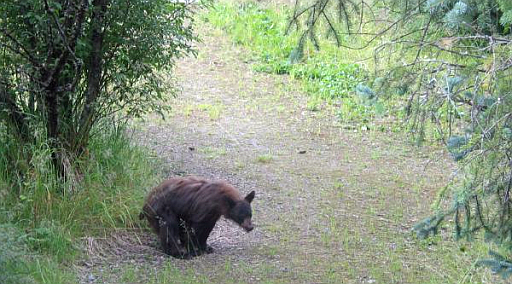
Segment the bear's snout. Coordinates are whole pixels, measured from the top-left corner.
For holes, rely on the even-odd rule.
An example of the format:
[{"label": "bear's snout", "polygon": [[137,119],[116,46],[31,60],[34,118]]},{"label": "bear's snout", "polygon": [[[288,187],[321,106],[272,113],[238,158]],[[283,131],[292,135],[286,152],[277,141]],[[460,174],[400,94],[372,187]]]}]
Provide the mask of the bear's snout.
[{"label": "bear's snout", "polygon": [[254,228],[252,224],[251,219],[247,218],[246,218],[241,225],[243,229],[244,229],[248,232],[252,231]]}]

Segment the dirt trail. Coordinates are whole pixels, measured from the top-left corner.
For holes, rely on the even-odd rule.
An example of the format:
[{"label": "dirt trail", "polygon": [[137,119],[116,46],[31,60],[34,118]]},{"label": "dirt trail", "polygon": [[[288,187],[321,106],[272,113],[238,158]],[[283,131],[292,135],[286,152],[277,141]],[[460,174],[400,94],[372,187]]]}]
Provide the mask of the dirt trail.
[{"label": "dirt trail", "polygon": [[449,249],[418,244],[410,232],[411,226],[420,218],[427,216],[436,189],[446,181],[448,161],[438,160],[439,154],[412,147],[393,134],[374,131],[361,132],[343,128],[329,107],[316,113],[306,110],[307,97],[294,89],[297,83],[286,77],[252,72],[250,63],[244,63],[244,54],[219,32],[204,27],[198,57],[180,60],[176,73],[183,92],[173,101],[174,115],[165,121],[153,119],[139,126],[141,141],[168,162],[167,175],[192,174],[214,179],[228,180],[244,193],[256,190],[256,197],[253,206],[256,229],[248,234],[229,222],[221,220],[208,241],[217,252],[188,261],[170,259],[159,254],[154,236],[149,233],[138,233],[136,238],[120,237],[107,243],[91,244],[91,250],[99,250],[110,265],[101,267],[99,260],[90,260],[86,282],[151,282],[166,283],[165,278],[181,276],[179,281],[175,278],[167,283],[188,282],[216,282],[220,283],[261,282],[304,283],[411,283],[437,282],[451,278],[438,269],[441,263],[448,262],[454,266],[460,265],[450,255]]}]

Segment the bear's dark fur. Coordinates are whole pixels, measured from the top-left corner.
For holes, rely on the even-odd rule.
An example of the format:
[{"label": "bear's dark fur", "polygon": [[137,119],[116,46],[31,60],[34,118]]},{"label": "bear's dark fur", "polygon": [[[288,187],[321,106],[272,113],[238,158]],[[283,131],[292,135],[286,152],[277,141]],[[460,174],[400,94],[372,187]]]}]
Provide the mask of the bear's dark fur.
[{"label": "bear's dark fur", "polygon": [[159,237],[164,252],[172,256],[180,258],[187,258],[205,253],[210,253],[214,250],[206,244],[207,239],[219,218],[223,216],[234,221],[248,232],[253,229],[251,218],[252,212],[250,204],[255,196],[254,190],[243,199],[238,190],[228,183],[220,181],[211,182],[195,177],[176,177],[165,181],[150,192],[147,198],[140,216],[141,219],[146,218],[152,228]]}]

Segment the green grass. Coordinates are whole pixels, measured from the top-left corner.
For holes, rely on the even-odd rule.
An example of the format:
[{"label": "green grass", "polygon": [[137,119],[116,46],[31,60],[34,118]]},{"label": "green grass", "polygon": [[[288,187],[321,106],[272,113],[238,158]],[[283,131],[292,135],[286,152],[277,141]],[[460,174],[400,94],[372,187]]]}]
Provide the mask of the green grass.
[{"label": "green grass", "polygon": [[13,224],[0,224],[0,283],[65,283],[72,283],[76,281],[75,275],[61,264],[66,263],[72,259],[75,251],[70,240],[65,232],[62,228],[55,225],[43,226],[27,232],[22,230]]},{"label": "green grass", "polygon": [[[375,99],[368,101],[356,91],[356,85],[364,83],[373,87],[374,82],[369,82],[368,71],[374,65],[368,61],[360,61],[364,58],[372,58],[371,48],[360,50],[353,50],[341,49],[334,46],[332,41],[319,34],[321,50],[315,50],[311,44],[305,44],[304,52],[305,56],[300,62],[291,64],[290,55],[297,46],[300,34],[296,31],[285,33],[292,10],[284,5],[265,5],[254,2],[230,3],[219,1],[208,12],[202,15],[202,20],[225,31],[235,44],[243,46],[247,52],[246,60],[253,63],[253,68],[257,71],[278,74],[288,74],[302,83],[302,87],[311,97],[307,105],[307,110],[318,111],[322,101],[338,106],[338,115],[341,121],[350,122],[368,123],[376,117],[387,116],[392,111],[396,113],[396,109],[392,108],[386,103]],[[354,42],[360,40],[355,35],[344,40]]]},{"label": "green grass", "polygon": [[219,2],[203,16],[203,20],[208,22],[217,27],[221,28],[231,35],[233,41],[238,44],[249,47],[252,54],[248,55],[248,60],[257,60],[255,67],[257,70],[281,74],[288,73],[291,66],[286,60],[295,46],[295,36],[287,37],[282,36],[286,26],[282,13],[269,9],[260,8],[258,4],[249,2],[245,2],[240,4],[230,4]]},{"label": "green grass", "polygon": [[265,164],[270,163],[272,160],[273,162],[274,157],[270,154],[262,154],[264,155],[259,155],[256,160],[257,160],[257,162]]},{"label": "green grass", "polygon": [[[57,178],[50,161],[50,151],[45,143],[38,143],[31,148],[32,157],[27,163],[20,159],[17,163],[26,163],[23,175],[7,167],[7,163],[0,165],[0,182],[2,186],[0,205],[0,242],[5,248],[0,251],[0,270],[4,271],[0,279],[0,283],[33,283],[69,283],[76,282],[76,275],[68,267],[80,253],[78,244],[79,238],[85,235],[102,235],[114,228],[136,226],[136,219],[147,188],[155,183],[160,174],[155,172],[157,159],[148,155],[149,151],[132,145],[125,127],[106,124],[99,128],[95,136],[91,139],[87,157],[67,167],[68,179],[62,180]],[[0,159],[6,161],[9,155],[16,155],[18,150],[5,134],[0,134],[0,141],[4,146],[0,148]]]},{"label": "green grass", "polygon": [[217,158],[221,156],[225,156],[227,153],[226,149],[220,148],[210,147],[206,146],[198,149],[198,152],[204,154],[209,158],[207,159],[213,159]]},{"label": "green grass", "polygon": [[203,111],[207,113],[210,118],[210,119],[215,120],[219,118],[223,110],[223,105],[215,104],[214,105],[210,104],[201,104],[196,107],[201,111]]}]

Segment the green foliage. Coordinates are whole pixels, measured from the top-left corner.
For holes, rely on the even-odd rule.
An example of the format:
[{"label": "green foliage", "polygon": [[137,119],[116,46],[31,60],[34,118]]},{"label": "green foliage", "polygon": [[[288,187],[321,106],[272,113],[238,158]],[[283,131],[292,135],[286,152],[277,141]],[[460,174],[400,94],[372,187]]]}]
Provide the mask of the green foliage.
[{"label": "green foliage", "polygon": [[[343,55],[338,54],[339,50],[326,48],[320,51],[311,52],[311,47],[303,40],[297,48],[296,43],[300,35],[295,32],[289,32],[288,36],[284,36],[287,28],[288,19],[292,12],[284,7],[282,11],[262,8],[259,4],[250,2],[239,4],[230,4],[219,2],[205,16],[205,20],[217,27],[224,29],[232,38],[234,42],[247,48],[256,60],[254,68],[258,71],[280,74],[288,74],[303,82],[305,89],[312,97],[313,102],[320,100],[331,102],[342,102],[342,106],[339,111],[340,118],[347,121],[361,121],[377,114],[382,116],[386,111],[384,105],[380,103],[373,103],[367,104],[354,95],[355,87],[366,79],[364,68],[357,64],[344,62]],[[316,110],[316,103],[307,105],[309,109]],[[322,40],[319,44],[329,43]],[[332,60],[336,56],[341,60]],[[302,58],[307,53],[307,59]]]},{"label": "green foliage", "polygon": [[231,35],[234,42],[246,47],[252,52],[252,56],[256,57],[259,64],[256,68],[259,71],[281,74],[285,74],[289,72],[291,66],[287,59],[294,46],[293,38],[287,37],[283,37],[286,21],[282,14],[270,9],[261,8],[258,4],[251,2],[246,2],[239,4],[216,3],[208,12],[205,16],[205,20],[211,23],[215,26],[224,29],[227,33]]},{"label": "green foliage", "polygon": [[360,97],[365,100],[371,100],[375,98],[376,96],[374,91],[369,87],[361,83],[356,86],[356,94]]},{"label": "green foliage", "polygon": [[360,67],[356,64],[347,64],[332,62],[326,62],[320,59],[313,59],[305,63],[294,66],[290,73],[293,77],[302,79],[306,81],[310,87],[308,91],[324,99],[332,99],[348,97],[350,93],[354,90],[355,86],[363,80],[364,76]]},{"label": "green foliage", "polygon": [[456,135],[448,138],[447,145],[446,145],[448,150],[452,156],[455,161],[457,161],[461,160],[467,156],[471,149],[467,149],[467,145],[469,141],[469,138],[465,136]]},{"label": "green foliage", "polygon": [[500,9],[503,13],[500,19],[500,24],[504,26],[505,27],[504,31],[509,33],[511,32],[512,20],[512,2],[507,0],[496,0],[499,5]]},{"label": "green foliage", "polygon": [[[174,93],[169,79],[159,70],[171,71],[176,58],[193,52],[190,45],[193,40],[191,14],[187,5],[164,0],[146,1],[75,0],[71,1],[30,1],[6,0],[0,7],[1,26],[0,31],[0,44],[2,51],[0,58],[0,124],[17,144],[18,148],[32,149],[32,145],[38,145],[42,136],[47,140],[56,174],[64,175],[65,161],[77,159],[87,151],[91,130],[98,121],[106,117],[113,118],[113,113],[137,117],[149,112],[164,113],[168,108],[164,102]],[[18,158],[30,160],[32,153],[26,152]],[[11,166],[18,166],[17,161],[7,157]],[[22,174],[26,169],[13,167]]]},{"label": "green foliage", "polygon": [[[428,99],[432,101],[417,101],[416,111],[422,111],[436,118],[433,125],[447,136],[446,145],[454,160],[459,162],[460,171],[457,177],[448,188],[453,195],[452,206],[448,208],[445,214],[452,214],[455,218],[455,230],[457,238],[464,237],[469,237],[479,230],[484,230],[487,239],[508,245],[512,242],[512,238],[510,234],[512,212],[508,208],[508,192],[512,189],[511,162],[512,144],[509,136],[511,120],[512,96],[508,71],[494,73],[494,80],[486,82],[489,87],[483,90],[480,84],[474,84],[476,78],[471,80],[457,81],[460,87],[450,84],[444,87],[439,86],[439,93]],[[464,93],[468,89],[472,89],[472,93]]]},{"label": "green foliage", "polygon": [[[351,35],[354,29],[353,25],[365,12],[365,8],[366,2],[356,3],[352,1],[342,0],[318,0],[316,1],[296,1],[292,15],[290,17],[287,33],[295,27],[297,31],[302,30],[300,38],[292,58],[296,61],[300,59],[303,54],[302,50],[306,41],[309,40],[317,50],[320,49],[320,38],[317,31],[325,28],[325,34],[333,38],[337,46],[347,46],[342,40],[341,30],[346,31],[346,34]],[[359,28],[361,28],[362,22],[359,22]]]},{"label": "green foliage", "polygon": [[[114,124],[110,121],[103,120],[94,128],[87,156],[67,165],[66,170],[68,179],[62,181],[54,172],[50,157],[51,151],[42,136],[39,145],[27,150],[33,155],[25,166],[28,170],[25,175],[19,175],[7,168],[7,164],[0,164],[0,182],[2,186],[0,202],[0,235],[0,271],[6,271],[5,279],[0,274],[0,283],[72,283],[76,277],[63,267],[74,260],[79,253],[76,244],[81,236],[88,235],[102,234],[112,228],[137,226],[137,217],[146,191],[161,178],[159,172],[155,172],[159,160],[148,154],[149,151],[133,145],[127,127],[123,124]],[[18,149],[8,145],[11,141],[5,132],[0,132],[0,144],[9,146],[0,148],[0,160],[5,160],[7,155],[14,156]]]},{"label": "green foliage", "polygon": [[[423,34],[422,43],[442,42],[443,31],[460,39],[423,49],[417,51],[418,57],[434,58],[427,63],[418,60],[417,66],[423,70],[418,77],[416,67],[410,67],[411,76],[416,76],[416,80],[410,81],[416,91],[410,94],[411,125],[413,129],[436,129],[439,138],[444,141],[448,150],[460,167],[453,181],[443,192],[444,207],[441,203],[436,209],[442,211],[442,216],[453,217],[455,237],[472,239],[479,231],[483,231],[486,240],[495,242],[511,249],[512,239],[512,213],[510,209],[509,193],[512,188],[512,144],[508,135],[512,118],[512,95],[510,66],[504,62],[510,62],[510,37],[500,37],[508,32],[508,27],[498,22],[499,16],[507,13],[494,1],[430,1],[431,24],[437,29]],[[435,232],[441,223],[420,222],[415,229],[420,237],[425,236],[425,232]],[[504,276],[509,275],[507,263],[488,261],[481,262]],[[485,32],[489,37],[480,36]]]},{"label": "green foliage", "polygon": [[425,218],[425,219],[417,223],[413,228],[414,232],[415,231],[418,238],[424,239],[437,234],[441,223],[444,219],[445,215],[441,213],[439,213],[439,214]]},{"label": "green foliage", "polygon": [[72,283],[71,277],[62,266],[73,259],[78,250],[73,245],[80,236],[98,233],[113,227],[135,226],[135,220],[146,188],[151,186],[158,174],[154,172],[155,162],[146,150],[132,145],[124,122],[128,118],[141,116],[149,112],[164,113],[169,109],[165,102],[175,93],[169,76],[177,58],[194,52],[190,45],[195,38],[192,33],[193,17],[188,5],[166,0],[146,1],[77,0],[67,1],[32,1],[6,0],[0,6],[0,210],[0,223],[6,225],[0,229],[0,245],[6,245],[0,252],[0,283]]},{"label": "green foliage", "polygon": [[[380,40],[380,44],[375,44],[374,54],[375,64],[374,78],[385,78],[381,84],[359,84],[356,88],[356,94],[364,101],[372,102],[375,97],[407,96],[407,104],[404,109],[409,128],[419,142],[428,139],[437,139],[445,143],[453,158],[458,161],[459,169],[454,179],[441,193],[435,215],[420,222],[414,228],[420,238],[437,233],[442,223],[453,216],[455,237],[470,239],[481,230],[488,239],[512,249],[512,211],[509,198],[512,187],[512,91],[510,19],[511,2],[499,0],[428,0],[423,2],[403,0],[391,0],[375,6],[373,12],[387,15],[388,25],[374,24],[382,29],[376,33],[361,26],[362,35],[372,35],[365,46]],[[335,0],[318,0],[311,3],[298,3],[295,15],[291,21],[314,41],[319,37],[316,31],[326,23],[341,36],[344,26],[329,25],[329,16],[340,10],[333,3],[346,4],[351,1]],[[362,24],[375,20],[370,13],[356,14]],[[336,19],[348,25],[350,17],[338,12]],[[497,269],[507,274],[508,265]],[[299,51],[303,43],[301,38],[298,44]],[[362,6],[368,3],[362,0]]]},{"label": "green foliage", "polygon": [[[39,234],[31,230],[28,234],[11,224],[0,224],[0,272],[0,282],[5,284],[36,283],[72,283],[76,282],[76,277],[65,267],[59,264],[62,259],[58,257],[53,256],[51,251],[42,252],[37,249],[35,250],[31,249],[34,245],[33,234]],[[46,239],[46,242],[52,242],[46,233],[42,234],[48,237],[38,236],[36,240]],[[52,229],[42,227],[35,230],[43,231],[47,229],[52,232]],[[66,253],[73,253],[73,250],[66,250]]]},{"label": "green foliage", "polygon": [[428,0],[425,5],[425,9],[430,12],[433,17],[442,21],[444,25],[453,31],[464,34],[484,33],[487,34],[506,33],[510,23],[508,19],[511,8],[505,2],[510,2],[501,0],[438,0]]},{"label": "green foliage", "polygon": [[480,260],[477,263],[477,265],[489,267],[493,272],[499,275],[504,279],[506,279],[512,276],[512,262],[508,260],[503,256],[498,253],[493,251],[489,251],[489,253],[492,258],[488,259]]},{"label": "green foliage", "polygon": [[[106,230],[110,227],[134,226],[141,202],[144,197],[144,189],[150,186],[159,176],[153,172],[158,161],[149,156],[146,149],[141,149],[132,145],[125,126],[102,122],[91,140],[87,159],[77,160],[74,164],[69,163],[66,168],[68,180],[62,181],[56,176],[50,160],[51,150],[43,141],[37,148],[29,149],[33,155],[27,166],[29,170],[26,175],[20,176],[5,168],[0,168],[0,183],[11,190],[4,190],[0,202],[1,208],[10,208],[5,216],[5,221],[18,223],[25,226],[48,228],[52,230],[42,229],[33,233],[34,245],[38,244],[41,249],[52,250],[52,243],[45,242],[45,233],[53,240],[64,243],[67,237],[52,236],[57,231],[69,231],[72,237],[94,229]],[[0,141],[8,143],[9,135],[0,135]],[[0,159],[5,159],[5,155],[11,155],[9,151],[0,152]],[[13,147],[10,151],[17,151]]]},{"label": "green foliage", "polygon": [[57,261],[61,262],[72,259],[75,253],[75,249],[72,245],[71,237],[65,228],[59,225],[58,221],[50,220],[42,220],[38,227],[34,228],[21,238],[31,251],[35,251],[41,254],[45,254],[53,256]]}]

